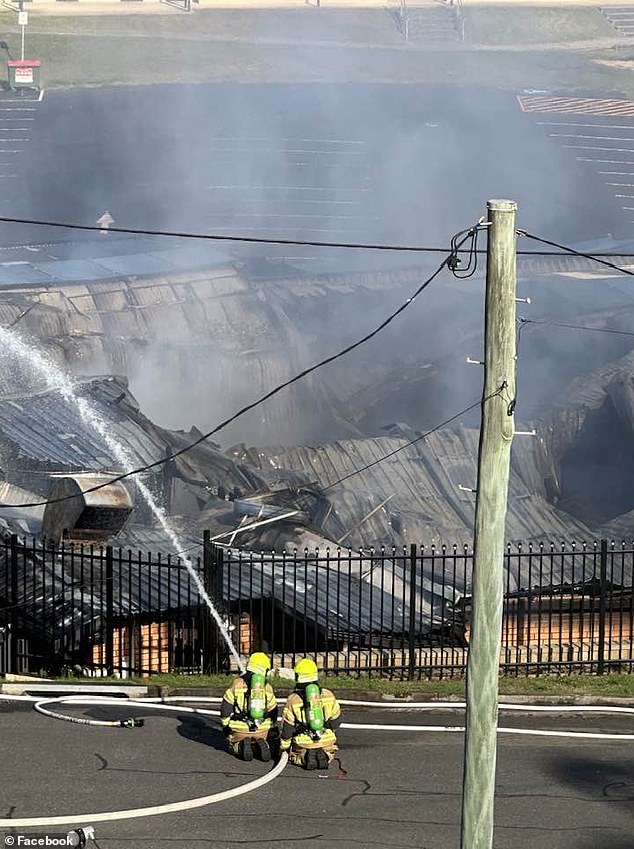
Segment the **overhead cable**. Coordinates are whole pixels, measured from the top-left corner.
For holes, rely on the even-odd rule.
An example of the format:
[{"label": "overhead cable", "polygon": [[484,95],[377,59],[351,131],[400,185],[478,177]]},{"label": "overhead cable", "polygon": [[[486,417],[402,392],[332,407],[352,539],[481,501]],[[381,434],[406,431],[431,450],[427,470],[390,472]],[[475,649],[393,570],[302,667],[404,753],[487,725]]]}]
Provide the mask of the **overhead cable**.
[{"label": "overhead cable", "polygon": [[[292,377],[276,386],[254,401],[246,405],[212,429],[184,447],[157,460],[111,478],[84,490],[83,494],[96,491],[135,475],[157,468],[181,456],[207,440],[248,412],[257,407],[284,389],[323,367],[341,358],[364,344],[376,336],[390,324],[394,319],[408,308],[414,301],[436,278],[446,266],[450,266],[455,259],[455,254],[464,242],[471,238],[471,231],[466,231],[466,235],[454,247],[432,274],[414,291],[410,297],[384,319],[379,325],[359,339],[337,352],[304,369]],[[0,504],[0,509],[38,507],[69,500],[77,496],[71,495],[48,500],[19,504]]]},{"label": "overhead cable", "polygon": [[89,225],[49,220],[18,218],[0,215],[0,223],[19,224],[92,232],[145,236],[152,236],[220,242],[231,242],[276,245],[318,247],[346,249],[424,253],[447,253],[447,247],[431,247],[412,245],[305,240],[235,235],[226,235],[142,228],[130,228],[109,226],[107,230],[97,225]]},{"label": "overhead cable", "polygon": [[577,330],[594,332],[624,336],[634,337],[634,331],[628,331],[602,327],[595,327],[548,320],[542,320],[528,319],[521,317],[517,319],[520,327],[526,325],[542,325]]},{"label": "overhead cable", "polygon": [[398,453],[421,441],[492,398],[501,394],[506,385],[503,385],[497,390],[484,398],[474,402],[468,406],[432,428],[426,432],[400,446],[394,450],[360,468],[358,468],[335,481],[327,486],[320,489],[319,492],[323,493],[349,479],[379,464],[392,457]]},{"label": "overhead cable", "polygon": [[540,237],[518,228],[517,234],[529,239],[558,249],[569,255],[579,256],[610,268],[616,271],[630,276],[634,276],[634,271],[625,268],[603,258],[601,254],[593,254],[577,250],[572,248],[544,238]]},{"label": "overhead cable", "polygon": [[[107,230],[97,225],[89,225],[53,220],[0,216],[0,223],[11,224],[19,224],[87,232],[160,237],[209,241],[294,246],[319,247],[340,249],[365,250],[419,253],[447,253],[447,247],[378,243],[363,243],[262,237],[226,234],[214,234],[185,231],[110,226]],[[532,257],[555,257],[573,254],[600,262],[602,257],[614,257],[633,258],[634,252],[617,253],[613,251],[600,251],[593,254],[584,253],[532,235],[521,229],[517,233],[560,249],[555,251],[517,251],[517,256]],[[470,256],[485,255],[487,251],[472,245],[467,251]],[[605,264],[625,273],[632,273],[610,263]]]}]

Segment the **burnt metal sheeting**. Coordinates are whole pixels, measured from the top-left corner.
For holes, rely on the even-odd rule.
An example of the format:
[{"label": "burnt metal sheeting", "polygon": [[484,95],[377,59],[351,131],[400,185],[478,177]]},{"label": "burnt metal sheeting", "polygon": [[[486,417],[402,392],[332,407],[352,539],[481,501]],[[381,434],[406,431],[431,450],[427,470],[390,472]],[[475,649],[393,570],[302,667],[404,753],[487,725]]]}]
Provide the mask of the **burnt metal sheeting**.
[{"label": "burnt metal sheeting", "polygon": [[[360,547],[403,544],[413,540],[436,545],[448,540],[468,541],[472,538],[476,493],[461,488],[475,486],[477,475],[478,432],[474,427],[443,428],[411,446],[404,438],[386,437],[340,440],[313,446],[276,446],[237,453],[237,459],[263,471],[274,467],[278,480],[296,483],[299,475],[304,475],[304,482],[322,490],[350,474],[354,476],[324,492],[332,507],[318,529],[323,535],[335,540],[345,538],[345,545]],[[589,528],[550,503],[547,497],[538,440],[517,440],[514,445],[505,534],[509,540],[528,540],[560,535],[564,538],[590,539],[593,535]],[[269,538],[270,547],[280,548],[279,542]],[[388,462],[377,462],[391,454]],[[389,495],[391,500],[381,505]]]},{"label": "burnt metal sheeting", "polygon": [[232,261],[230,253],[215,244],[192,245],[187,242],[173,239],[114,239],[109,235],[98,240],[44,245],[6,247],[3,252],[4,261],[0,263],[0,286],[22,285],[27,286],[37,285],[87,283],[130,276],[149,276],[166,273],[228,264]]},{"label": "burnt metal sheeting", "polygon": [[112,276],[112,272],[108,269],[91,260],[82,259],[78,260],[55,260],[47,262],[33,263],[35,269],[49,276],[50,279],[57,282],[66,281],[79,281],[105,279]]},{"label": "burnt metal sheeting", "polygon": [[[86,425],[75,408],[67,403],[58,393],[41,393],[13,399],[5,399],[0,406],[0,440],[13,442],[21,459],[52,463],[63,467],[100,469],[117,467],[119,463],[105,444],[101,436]],[[91,403],[104,418],[112,435],[124,446],[134,464],[142,464],[155,461],[163,455],[164,449],[153,440],[114,403],[106,405],[102,400],[91,399]],[[111,387],[102,387],[103,393],[121,394],[121,384]]]},{"label": "burnt metal sheeting", "polygon": [[30,286],[39,286],[46,287],[51,281],[51,276],[28,263],[0,264],[0,285],[7,284],[24,284]]},{"label": "burnt metal sheeting", "polygon": [[[404,591],[397,595],[375,584],[354,576],[364,561],[357,556],[345,557],[339,562],[333,558],[332,567],[306,559],[242,554],[225,560],[223,572],[223,598],[234,608],[240,599],[242,611],[258,610],[259,599],[273,600],[278,608],[287,614],[316,624],[326,634],[332,637],[356,634],[403,633],[409,630],[409,587],[403,584]],[[424,634],[443,624],[445,614],[449,613],[448,604],[443,604],[441,596],[435,595],[437,615],[432,618],[417,609],[415,620],[416,633]]]},{"label": "burnt metal sheeting", "polygon": [[[356,565],[354,557],[348,570],[337,571],[300,558],[297,562],[266,556],[225,562],[223,573],[223,606],[258,610],[261,603],[274,601],[276,610],[310,623],[323,633],[340,639],[359,635],[402,633],[409,630],[409,609],[405,600],[354,576]],[[20,577],[11,602],[18,605],[19,626],[35,637],[61,640],[65,650],[77,650],[82,638],[99,630],[104,625],[106,606],[106,563],[104,551],[73,553],[67,549],[62,556],[37,546],[28,550],[25,566],[21,546],[19,553]],[[115,556],[113,567],[113,614],[115,618],[149,614],[154,618],[169,611],[197,608],[201,604],[196,587],[184,565],[174,560],[130,552]],[[0,549],[0,588],[9,586],[10,577],[9,550],[4,544]],[[423,634],[431,631],[431,622],[423,611],[416,611],[416,634]],[[450,613],[449,605],[443,606],[438,595],[435,610]],[[194,566],[202,577],[201,562],[197,559]],[[434,616],[436,627],[442,623]]]}]

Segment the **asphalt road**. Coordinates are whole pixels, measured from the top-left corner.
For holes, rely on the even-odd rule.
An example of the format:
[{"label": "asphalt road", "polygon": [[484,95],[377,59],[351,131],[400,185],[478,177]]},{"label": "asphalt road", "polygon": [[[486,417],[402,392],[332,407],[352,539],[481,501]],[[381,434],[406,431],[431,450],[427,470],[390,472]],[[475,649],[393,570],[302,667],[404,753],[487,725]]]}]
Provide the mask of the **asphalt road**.
[{"label": "asphalt road", "polygon": [[[129,847],[198,847],[212,849],[255,846],[267,849],[284,845],[314,847],[329,846],[404,849],[454,849],[459,845],[462,733],[417,733],[343,730],[340,737],[342,762],[347,774],[339,777],[335,767],[325,776],[289,766],[275,782],[240,798],[185,813],[95,825],[96,847],[111,849]],[[88,728],[39,716],[30,708],[0,703],[0,732],[4,746],[0,793],[0,817],[37,816],[115,810],[170,802],[204,795],[238,785],[267,771],[261,763],[245,765],[225,754],[221,737],[208,720],[188,714],[152,715],[141,730]],[[634,743],[500,735],[498,762],[495,847],[499,849],[631,849],[634,830]],[[574,714],[558,716],[504,715],[502,725],[536,728],[632,733],[632,718]],[[458,725],[462,722],[462,713],[368,710],[346,712],[346,721]],[[113,708],[90,708],[89,715],[99,718],[130,715]]]},{"label": "asphalt road", "polygon": [[[373,84],[216,84],[185,86],[124,87],[47,92],[41,104],[2,94],[0,117],[0,179],[7,190],[0,201],[2,214],[92,223],[108,209],[119,226],[161,228],[268,237],[371,242],[375,240],[445,245],[450,235],[479,218],[489,197],[512,197],[520,202],[520,225],[551,238],[578,241],[611,232],[615,237],[629,237],[634,227],[602,177],[542,131],[537,113],[523,114],[513,93],[473,87]],[[4,224],[0,229],[0,243],[67,239],[69,232]],[[256,248],[257,256],[270,255],[272,248]]]}]

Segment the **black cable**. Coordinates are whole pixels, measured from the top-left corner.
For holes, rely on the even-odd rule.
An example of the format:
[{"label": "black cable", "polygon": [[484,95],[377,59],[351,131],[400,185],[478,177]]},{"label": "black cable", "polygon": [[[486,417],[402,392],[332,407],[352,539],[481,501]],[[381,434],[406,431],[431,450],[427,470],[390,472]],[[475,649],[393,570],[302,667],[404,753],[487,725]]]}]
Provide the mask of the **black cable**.
[{"label": "black cable", "polygon": [[[83,490],[83,494],[96,491],[134,475],[142,473],[163,465],[186,453],[214,435],[231,423],[294,383],[326,365],[344,356],[367,342],[377,335],[399,315],[412,304],[415,299],[428,287],[455,255],[455,250],[471,237],[469,230],[468,235],[446,256],[437,268],[400,307],[395,310],[374,329],[361,338],[334,354],[305,369],[272,389],[256,400],[246,405],[214,428],[182,448],[155,461],[119,475],[87,489]],[[71,495],[49,500],[19,504],[0,504],[0,509],[38,507],[69,500],[77,496]]]},{"label": "black cable", "polygon": [[572,324],[547,320],[539,320],[520,318],[517,320],[520,324],[519,332],[521,333],[522,326],[530,324],[537,325],[544,325],[563,328],[611,334],[625,336],[634,337],[634,331],[623,331],[614,329],[579,325]]},{"label": "black cable", "polygon": [[536,236],[524,230],[518,229],[517,234],[525,237],[531,240],[539,242],[561,250],[567,254],[582,257],[613,269],[619,272],[630,276],[634,276],[634,272],[601,258],[601,255],[597,254],[594,255],[573,249],[550,240]]},{"label": "black cable", "polygon": [[507,384],[505,382],[499,389],[482,399],[480,399],[442,422],[423,434],[409,441],[398,448],[364,466],[353,471],[318,491],[321,494],[336,486],[352,477],[357,475],[390,458],[401,451],[411,446],[424,439],[474,409],[478,406],[496,396],[500,395]]},{"label": "black cable", "polygon": [[[478,264],[478,250],[477,246],[480,227],[475,227],[468,231],[463,231],[455,235],[451,241],[452,256],[448,264],[449,268],[457,279],[468,279],[476,273]],[[458,255],[458,239],[467,233],[471,241],[468,250],[468,255],[467,266],[464,268],[461,267],[462,262]]]},{"label": "black cable", "polygon": [[[423,253],[447,253],[446,247],[418,246],[372,243],[331,242],[308,240],[257,237],[251,236],[225,235],[199,233],[184,231],[171,231],[137,228],[109,227],[107,231],[96,225],[83,225],[74,223],[36,219],[30,219],[0,216],[0,223],[29,225],[101,233],[107,232],[128,235],[151,236],[213,241],[225,241],[243,243],[334,248],[360,250],[368,250]],[[517,251],[517,256],[538,257],[550,257],[567,256],[572,253],[588,259],[600,261],[600,257],[612,257],[617,256],[627,258],[634,257],[634,253],[598,252],[594,254],[586,254],[531,235],[525,231],[519,229],[517,233],[561,249],[557,251]],[[478,249],[472,245],[468,252],[470,256],[479,255],[486,255],[486,249]],[[632,274],[616,266],[610,266],[620,271]]]},{"label": "black cable", "polygon": [[[261,244],[316,247],[403,252],[434,253],[446,253],[448,249],[441,247],[432,247],[369,243],[328,242],[324,241],[255,237],[251,236],[223,235],[175,231],[171,231],[137,228],[109,227],[106,232],[131,235],[170,237],[174,238]],[[0,223],[11,223],[60,228],[74,230],[104,233],[104,229],[98,226],[34,219],[26,219],[0,216]]]}]

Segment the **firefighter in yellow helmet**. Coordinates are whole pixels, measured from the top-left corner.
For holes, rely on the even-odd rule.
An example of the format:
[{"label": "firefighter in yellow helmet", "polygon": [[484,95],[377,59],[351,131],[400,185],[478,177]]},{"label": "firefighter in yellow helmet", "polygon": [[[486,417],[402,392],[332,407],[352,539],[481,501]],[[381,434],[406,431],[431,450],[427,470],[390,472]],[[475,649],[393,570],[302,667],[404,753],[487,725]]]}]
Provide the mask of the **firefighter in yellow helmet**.
[{"label": "firefighter in yellow helmet", "polygon": [[296,682],[295,690],[289,695],[283,711],[283,721],[281,735],[281,750],[289,752],[289,761],[308,770],[317,769],[327,769],[337,750],[336,731],[341,723],[341,710],[336,698],[330,690],[320,687],[318,683],[318,670],[316,664],[308,657],[297,662],[294,670]]},{"label": "firefighter in yellow helmet", "polygon": [[249,657],[245,673],[234,680],[224,694],[221,706],[221,721],[230,752],[246,761],[251,761],[255,756],[265,763],[271,760],[273,747],[274,755],[278,746],[279,732],[277,725],[278,712],[275,694],[267,679],[270,668],[270,662],[268,656],[262,652],[256,652]]}]

